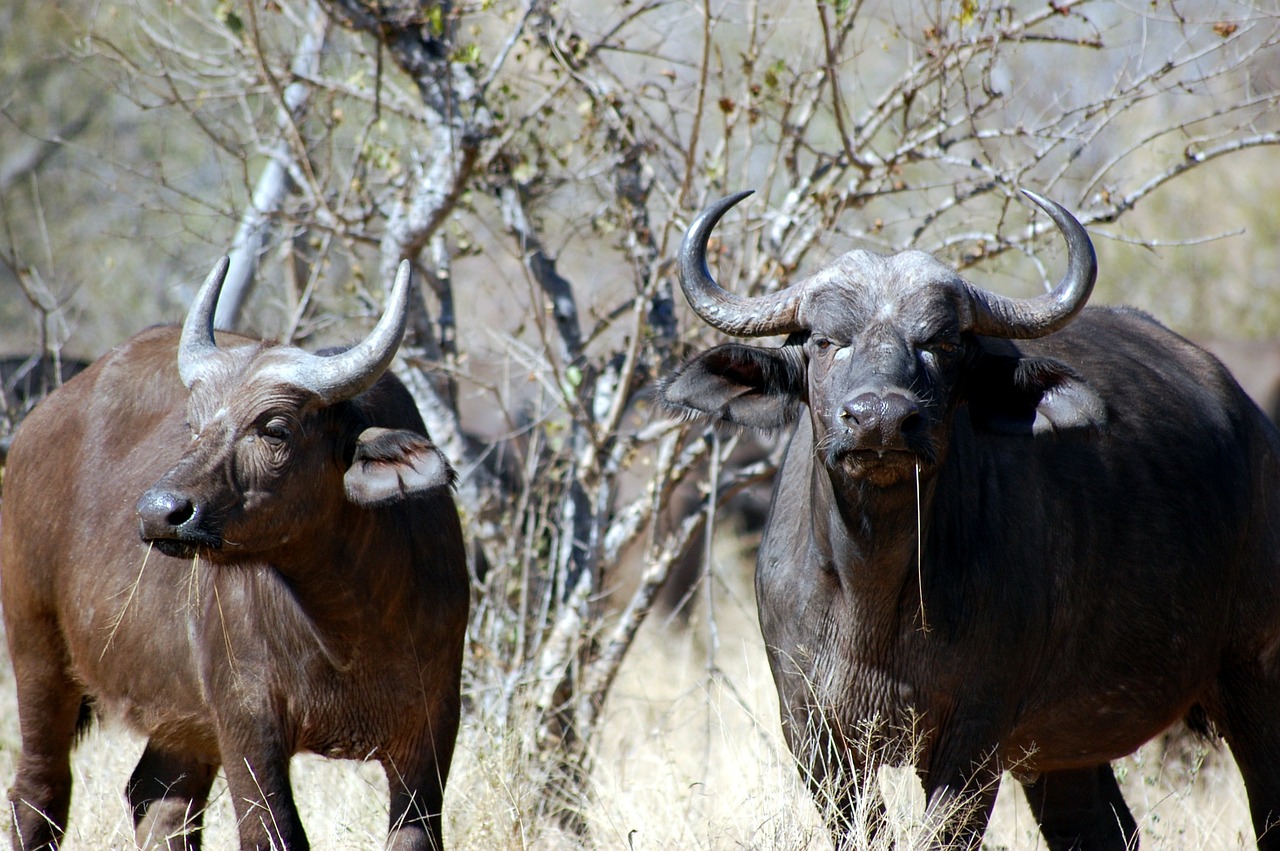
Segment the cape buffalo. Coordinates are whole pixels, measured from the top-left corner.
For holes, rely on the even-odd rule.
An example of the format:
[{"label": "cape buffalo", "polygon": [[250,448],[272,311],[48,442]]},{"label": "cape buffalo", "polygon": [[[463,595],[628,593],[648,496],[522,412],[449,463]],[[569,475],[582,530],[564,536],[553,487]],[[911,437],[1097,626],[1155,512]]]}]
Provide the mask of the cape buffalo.
[{"label": "cape buffalo", "polygon": [[4,621],[17,684],[23,750],[10,796],[15,849],[55,847],[65,828],[71,789],[70,748],[93,708],[123,718],[148,741],[126,789],[140,846],[198,848],[203,808],[216,770],[225,770],[243,849],[307,848],[289,782],[289,757],[302,749],[335,758],[376,759],[384,766],[390,784],[391,849],[439,848],[442,798],[459,720],[461,659],[469,595],[460,525],[450,490],[454,472],[432,442],[405,387],[387,371],[403,333],[410,274],[403,263],[388,308],[368,337],[350,350],[321,355],[212,330],[212,317],[227,267],[224,259],[202,286],[183,328],[150,328],[110,352],[41,403],[17,430],[5,472],[0,558]]},{"label": "cape buffalo", "polygon": [[88,366],[87,362],[75,358],[65,357],[56,358],[47,351],[36,354],[13,354],[0,356],[0,414],[16,423],[43,398]]},{"label": "cape buffalo", "polygon": [[1196,341],[1226,365],[1242,387],[1274,423],[1280,424],[1280,343],[1274,340],[1247,340],[1223,338],[1219,337]]},{"label": "cape buffalo", "polygon": [[4,464],[10,442],[11,433],[36,404],[55,389],[88,366],[88,362],[68,357],[56,357],[45,351],[37,354],[25,355],[17,354],[0,356],[0,467]]},{"label": "cape buffalo", "polygon": [[704,257],[711,228],[746,192],[711,205],[691,225],[679,255],[682,286],[696,313],[711,326],[737,336],[789,335],[780,349],[724,344],[690,359],[665,384],[665,399],[687,412],[758,429],[795,425],[777,480],[756,570],[759,614],[789,743],[841,846],[856,816],[882,825],[882,804],[857,794],[869,772],[886,761],[911,761],[928,799],[923,842],[933,847],[978,846],[1004,769],[1019,779],[1049,848],[1130,848],[1138,833],[1109,764],[1185,716],[1208,720],[1225,736],[1244,776],[1259,847],[1280,847],[1280,655],[1280,436],[1216,359],[1147,316],[1129,309],[1082,309],[1096,278],[1095,251],[1083,227],[1060,205],[1029,192],[1066,238],[1069,270],[1051,293],[1018,301],[979,288],[927,254],[850,252],[800,284],[753,299],[726,292],[712,279]]}]

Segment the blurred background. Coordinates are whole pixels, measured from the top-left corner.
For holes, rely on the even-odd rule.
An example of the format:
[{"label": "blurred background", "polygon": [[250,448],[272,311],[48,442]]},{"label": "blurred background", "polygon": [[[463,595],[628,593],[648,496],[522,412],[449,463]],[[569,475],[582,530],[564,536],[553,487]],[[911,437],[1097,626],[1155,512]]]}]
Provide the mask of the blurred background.
[{"label": "blurred background", "polygon": [[[47,344],[90,359],[150,323],[179,320],[194,289],[217,257],[232,250],[270,163],[285,171],[278,190],[257,198],[263,232],[254,248],[248,303],[233,323],[267,335],[300,339],[355,335],[346,317],[367,311],[361,296],[382,286],[376,261],[390,218],[431,190],[452,191],[424,231],[444,244],[414,256],[426,265],[453,264],[459,326],[474,330],[466,350],[504,352],[499,334],[536,341],[519,230],[555,259],[592,323],[604,323],[636,281],[633,240],[664,249],[705,201],[744,187],[762,191],[728,226],[772,230],[761,242],[780,280],[853,247],[926,249],[981,263],[1031,217],[1015,188],[1036,188],[1078,211],[1090,226],[1103,258],[1099,301],[1135,303],[1191,336],[1263,339],[1276,334],[1276,97],[1280,67],[1270,3],[1206,2],[834,2],[384,3],[9,1],[0,10],[0,342],[15,353]],[[429,92],[397,63],[396,30],[417,40]],[[503,193],[515,190],[527,222],[514,226]],[[431,171],[443,159],[462,172],[445,179]],[[753,269],[736,276],[743,286],[761,285]],[[292,115],[281,115],[292,84]]]}]

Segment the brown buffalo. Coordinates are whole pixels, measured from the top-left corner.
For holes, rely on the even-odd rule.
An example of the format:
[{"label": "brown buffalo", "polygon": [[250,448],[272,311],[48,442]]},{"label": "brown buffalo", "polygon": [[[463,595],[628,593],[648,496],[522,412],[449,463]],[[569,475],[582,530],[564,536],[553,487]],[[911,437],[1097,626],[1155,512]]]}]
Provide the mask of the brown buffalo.
[{"label": "brown buffalo", "polygon": [[140,846],[198,848],[204,804],[217,768],[225,770],[244,848],[307,848],[289,782],[289,756],[300,751],[383,763],[390,785],[391,848],[402,850],[440,847],[442,798],[459,719],[461,659],[469,596],[460,526],[450,490],[453,471],[429,439],[409,393],[387,370],[403,333],[410,271],[403,264],[387,311],[366,340],[346,351],[321,356],[232,334],[213,336],[211,320],[226,269],[225,259],[206,280],[182,329],[151,328],[116,348],[37,406],[14,437],[6,471],[0,561],[5,623],[17,687],[23,748],[11,794],[15,849],[55,847],[65,827],[71,790],[70,750],[91,709],[123,718],[148,741],[126,789]]}]

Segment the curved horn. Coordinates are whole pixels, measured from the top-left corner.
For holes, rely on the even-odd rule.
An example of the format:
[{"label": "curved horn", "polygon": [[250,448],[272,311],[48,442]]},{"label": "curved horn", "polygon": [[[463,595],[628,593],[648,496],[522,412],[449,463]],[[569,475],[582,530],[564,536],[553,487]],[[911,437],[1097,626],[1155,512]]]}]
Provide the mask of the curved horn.
[{"label": "curved horn", "polygon": [[178,350],[178,370],[183,383],[188,389],[206,371],[211,359],[218,353],[213,334],[213,322],[216,305],[229,268],[229,258],[224,256],[217,263],[199,289],[183,325]]},{"label": "curved horn", "polygon": [[361,343],[343,352],[327,356],[292,350],[290,359],[278,367],[275,376],[293,385],[312,391],[328,405],[355,397],[373,385],[389,366],[395,355],[406,328],[408,299],[412,280],[411,264],[407,259],[401,261],[384,313],[370,333]]},{"label": "curved horn", "polygon": [[1065,238],[1068,246],[1068,269],[1061,281],[1051,292],[1027,299],[1010,299],[970,285],[975,312],[973,331],[981,335],[1011,339],[1028,339],[1044,336],[1065,326],[1083,307],[1091,294],[1097,275],[1097,259],[1092,243],[1085,229],[1072,214],[1059,204],[1025,188],[1022,192],[1049,215]]},{"label": "curved horn", "polygon": [[728,196],[708,206],[695,218],[687,231],[680,248],[678,257],[680,282],[685,295],[694,311],[708,324],[728,334],[743,337],[757,337],[796,332],[805,329],[799,320],[799,307],[803,287],[787,288],[765,296],[745,297],[726,291],[711,277],[706,258],[707,243],[712,229],[729,209],[754,192],[748,190]]}]

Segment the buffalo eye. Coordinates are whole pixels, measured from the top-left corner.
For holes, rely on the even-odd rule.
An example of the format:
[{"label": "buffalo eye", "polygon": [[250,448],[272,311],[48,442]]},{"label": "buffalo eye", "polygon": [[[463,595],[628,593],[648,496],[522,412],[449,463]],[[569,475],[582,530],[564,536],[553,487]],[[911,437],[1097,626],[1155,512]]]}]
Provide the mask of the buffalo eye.
[{"label": "buffalo eye", "polygon": [[943,360],[949,358],[957,353],[959,349],[958,343],[951,339],[945,338],[942,338],[929,341],[923,349],[939,360]]},{"label": "buffalo eye", "polygon": [[830,349],[834,345],[830,339],[823,337],[815,337],[812,341],[814,346],[820,351],[824,352]]},{"label": "buffalo eye", "polygon": [[260,423],[257,429],[258,434],[269,445],[273,447],[279,447],[289,440],[291,433],[289,423],[282,417],[272,417]]}]

